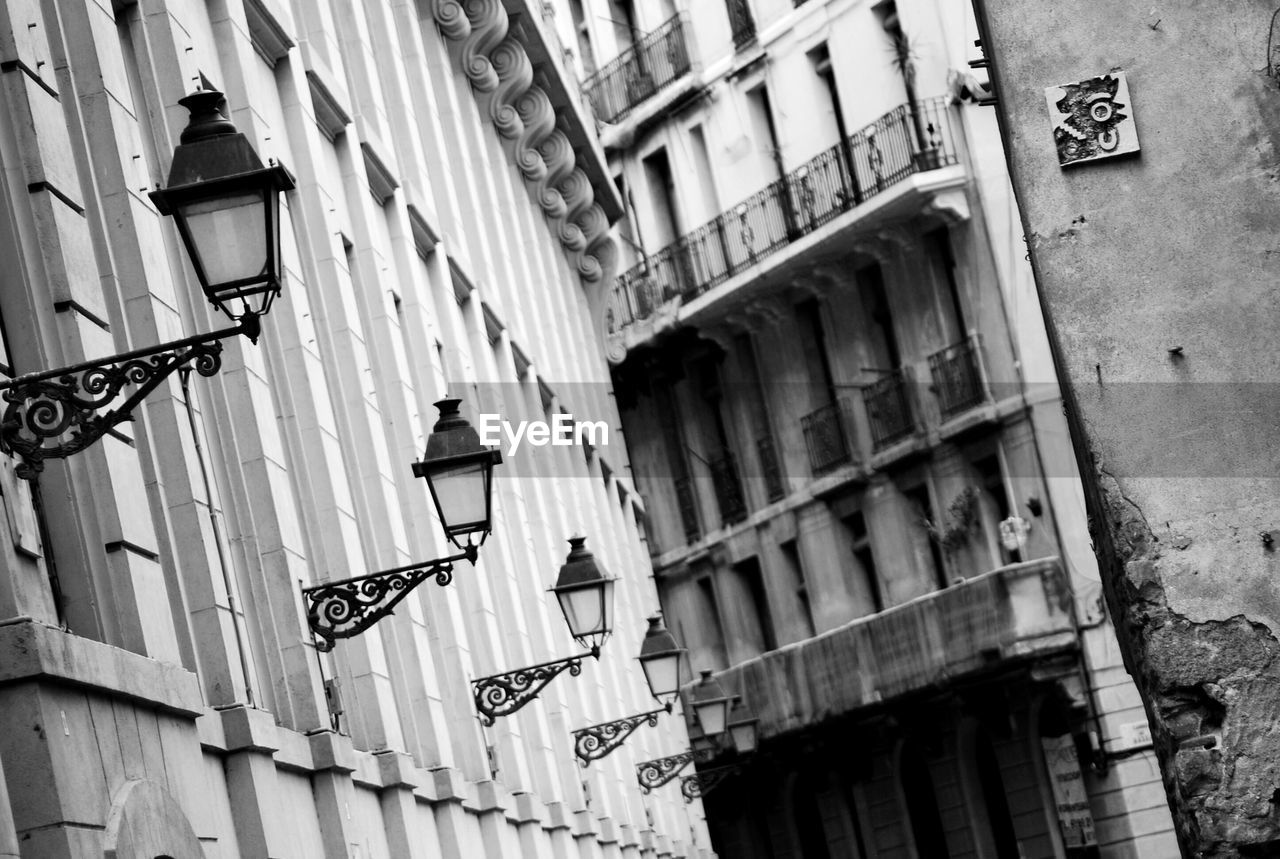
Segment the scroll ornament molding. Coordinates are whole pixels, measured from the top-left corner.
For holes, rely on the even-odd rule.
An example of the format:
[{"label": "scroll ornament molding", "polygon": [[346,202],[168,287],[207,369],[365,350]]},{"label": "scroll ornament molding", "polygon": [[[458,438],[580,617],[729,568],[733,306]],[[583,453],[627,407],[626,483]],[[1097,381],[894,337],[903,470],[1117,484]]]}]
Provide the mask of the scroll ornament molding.
[{"label": "scroll ornament molding", "polygon": [[488,96],[487,112],[500,136],[512,143],[512,157],[565,250],[576,257],[576,269],[585,282],[599,283],[612,274],[616,261],[616,251],[604,211],[595,201],[589,178],[578,166],[572,143],[555,125],[555,109],[545,91],[535,85],[532,61],[517,38],[509,36],[509,19],[500,0],[431,0],[433,17],[445,38],[460,43],[461,69],[477,92]]}]

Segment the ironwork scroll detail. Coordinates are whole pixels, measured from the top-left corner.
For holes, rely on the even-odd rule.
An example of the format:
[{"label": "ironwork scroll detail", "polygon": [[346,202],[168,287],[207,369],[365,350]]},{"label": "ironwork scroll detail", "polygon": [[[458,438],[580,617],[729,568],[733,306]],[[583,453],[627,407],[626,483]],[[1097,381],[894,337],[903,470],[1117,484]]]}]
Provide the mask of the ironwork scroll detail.
[{"label": "ironwork scroll detail", "polygon": [[681,778],[681,792],[688,803],[707,794],[727,778],[738,772],[740,768],[737,764],[706,770]]},{"label": "ironwork scroll detail", "polygon": [[573,731],[575,742],[574,751],[584,768],[592,761],[604,758],[623,743],[627,737],[641,725],[647,722],[650,727],[656,727],[659,715],[668,711],[664,708]]},{"label": "ironwork scroll detail", "polygon": [[441,588],[452,581],[453,566],[457,561],[466,560],[474,564],[477,556],[476,547],[468,547],[467,551],[444,558],[307,588],[302,591],[307,607],[308,624],[316,638],[316,650],[327,652],[333,649],[336,639],[359,635],[385,617],[393,613],[394,607],[419,584],[433,577]]},{"label": "ironwork scroll detail", "polygon": [[691,750],[674,755],[641,763],[637,767],[637,778],[643,793],[647,794],[652,790],[668,783],[686,766],[691,762],[704,760],[710,757],[710,751]]},{"label": "ironwork scroll detail", "polygon": [[[80,365],[59,374],[39,373],[27,379],[18,376],[2,392],[7,405],[0,426],[0,449],[23,458],[14,471],[20,478],[33,481],[44,468],[44,459],[66,458],[94,444],[116,425],[132,418],[133,409],[176,370],[190,363],[201,376],[213,376],[221,367],[222,342],[198,342],[180,349],[105,359],[100,364]],[[126,386],[136,386],[129,396],[113,408],[99,415],[98,410],[115,401]],[[46,443],[62,438],[57,444]]]},{"label": "ironwork scroll detail", "polygon": [[536,698],[539,692],[557,676],[567,669],[572,677],[581,674],[582,660],[592,653],[553,661],[479,679],[473,681],[474,701],[482,723],[487,726],[493,725],[498,717],[512,714]]}]

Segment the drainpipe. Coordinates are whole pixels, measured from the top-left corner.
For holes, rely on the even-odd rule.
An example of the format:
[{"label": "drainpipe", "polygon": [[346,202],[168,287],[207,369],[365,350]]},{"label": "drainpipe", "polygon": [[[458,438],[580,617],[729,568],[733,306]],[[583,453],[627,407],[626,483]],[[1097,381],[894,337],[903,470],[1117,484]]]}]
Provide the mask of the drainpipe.
[{"label": "drainpipe", "polygon": [[246,654],[247,647],[241,622],[238,596],[224,549],[219,517],[214,507],[211,482],[201,440],[201,435],[193,408],[189,386],[191,367],[182,367],[179,371],[185,409],[188,417],[208,506],[208,513],[217,551],[220,571],[227,595],[236,643],[237,655],[243,672],[246,702],[249,707],[256,707],[252,689],[250,668]]}]

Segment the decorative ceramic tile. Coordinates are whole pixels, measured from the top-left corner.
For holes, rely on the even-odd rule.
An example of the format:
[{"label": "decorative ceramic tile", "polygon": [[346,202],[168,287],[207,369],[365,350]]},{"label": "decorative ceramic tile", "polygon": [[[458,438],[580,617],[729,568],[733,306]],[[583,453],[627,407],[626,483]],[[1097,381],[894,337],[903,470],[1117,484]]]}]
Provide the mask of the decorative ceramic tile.
[{"label": "decorative ceramic tile", "polygon": [[1139,151],[1139,146],[1127,82],[1124,72],[1115,72],[1078,82],[1048,87],[1045,91],[1060,165],[1065,166],[1119,156]]}]

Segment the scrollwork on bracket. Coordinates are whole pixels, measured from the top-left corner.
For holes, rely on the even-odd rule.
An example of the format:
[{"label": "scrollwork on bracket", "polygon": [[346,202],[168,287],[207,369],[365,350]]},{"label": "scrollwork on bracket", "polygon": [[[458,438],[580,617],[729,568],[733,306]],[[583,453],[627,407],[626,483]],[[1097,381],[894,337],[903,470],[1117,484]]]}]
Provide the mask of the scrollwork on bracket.
[{"label": "scrollwork on bracket", "polygon": [[703,771],[681,778],[681,792],[687,803],[704,796],[729,777],[738,772],[741,768],[735,764]]},{"label": "scrollwork on bracket", "polygon": [[[24,459],[14,470],[22,479],[33,480],[43,469],[45,459],[66,458],[94,444],[115,426],[133,417],[133,410],[172,373],[190,364],[199,375],[210,377],[220,370],[223,344],[216,339],[241,331],[232,329],[105,360],[99,364],[88,363],[58,371],[17,378],[5,384],[2,397],[7,404],[0,426],[0,449]],[[131,394],[109,411],[97,413],[120,396],[125,386],[136,386]]]},{"label": "scrollwork on bracket", "polygon": [[577,730],[573,732],[575,742],[574,751],[584,768],[592,761],[604,758],[623,743],[627,737],[641,725],[646,723],[651,727],[657,727],[658,718],[666,709],[656,710]]},{"label": "scrollwork on bracket", "polygon": [[691,750],[678,754],[637,764],[637,778],[643,793],[647,794],[653,790],[666,784],[676,777],[682,769],[691,762],[709,759],[711,751]]},{"label": "scrollwork on bracket", "polygon": [[464,552],[444,558],[306,588],[302,592],[307,605],[307,616],[309,627],[317,638],[316,649],[322,652],[333,650],[336,639],[357,636],[392,613],[396,605],[421,583],[433,577],[441,588],[451,583],[454,564],[463,560],[476,563],[479,547],[469,546]]},{"label": "scrollwork on bracket", "polygon": [[487,726],[495,724],[497,717],[511,715],[536,698],[539,692],[557,676],[566,670],[574,677],[581,673],[583,660],[588,656],[598,657],[598,651],[594,650],[589,653],[543,663],[472,681],[473,686],[474,702],[482,723]]}]

